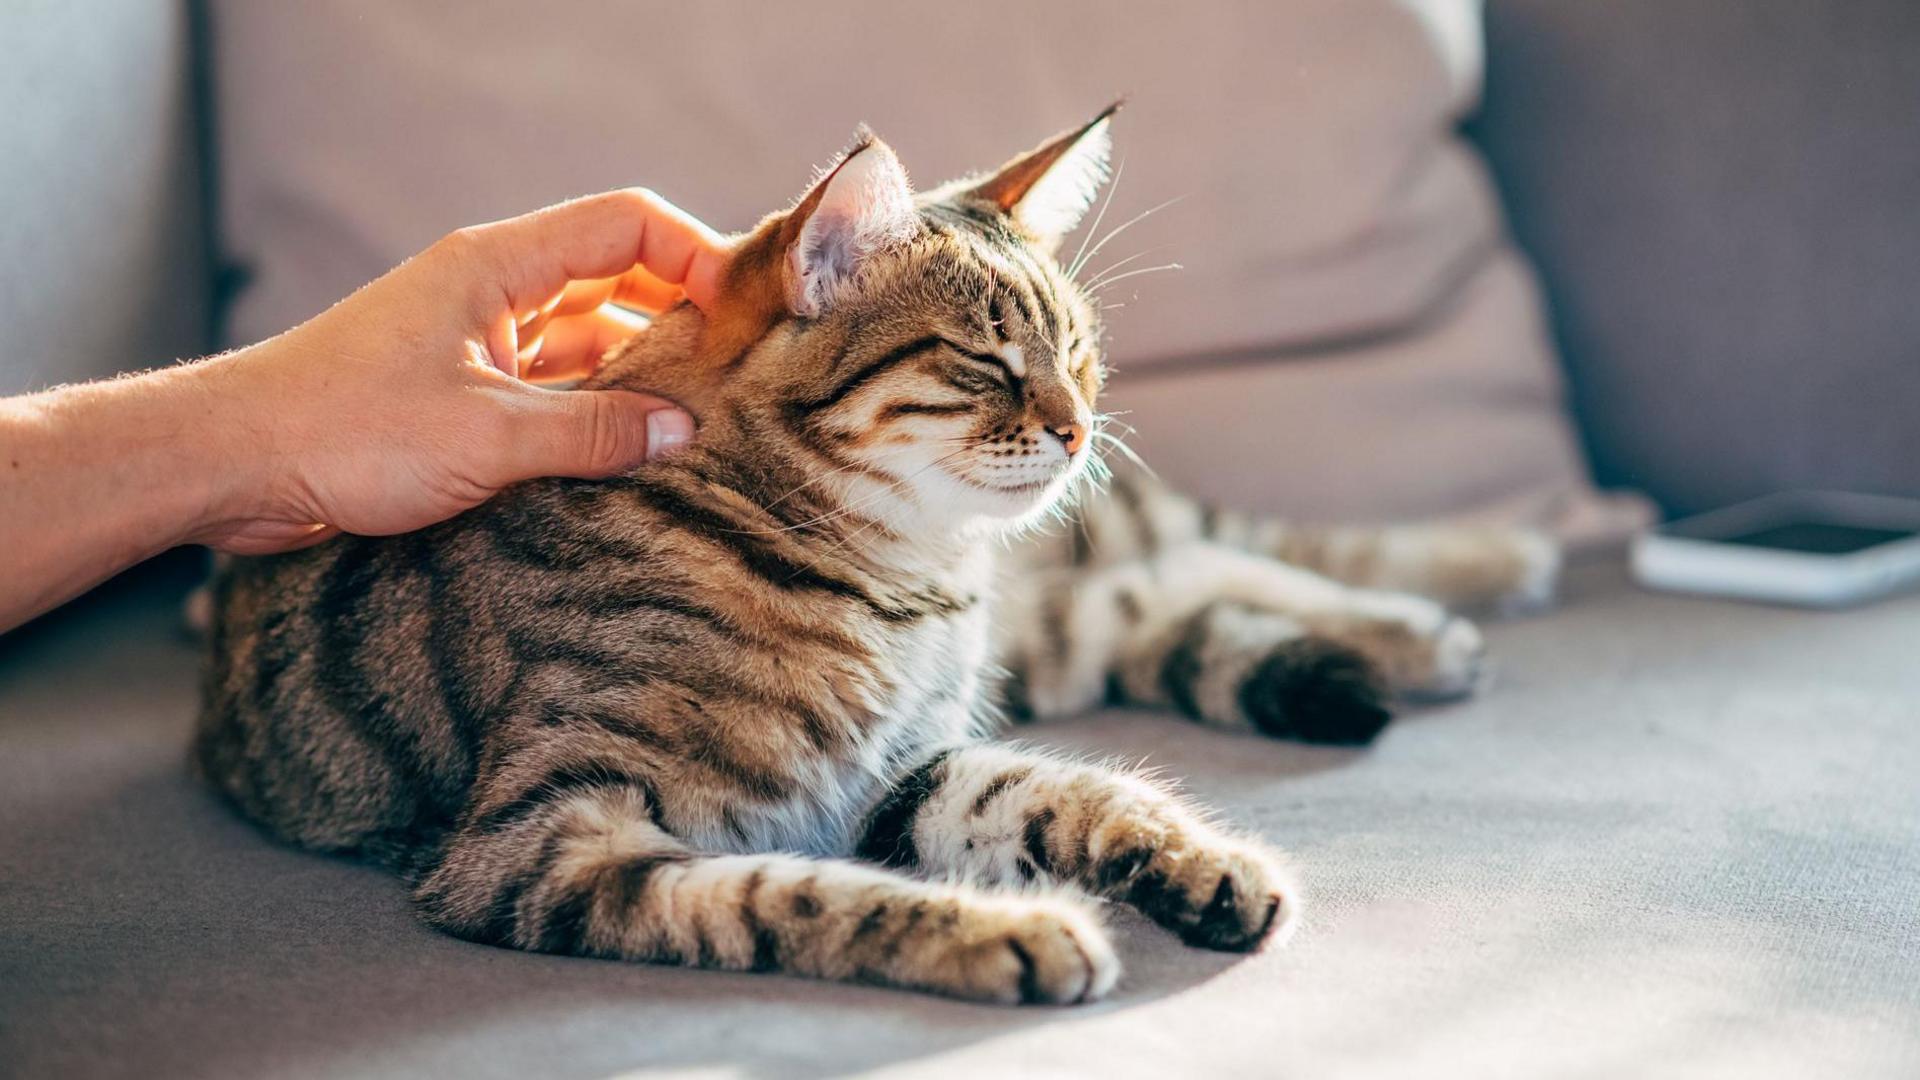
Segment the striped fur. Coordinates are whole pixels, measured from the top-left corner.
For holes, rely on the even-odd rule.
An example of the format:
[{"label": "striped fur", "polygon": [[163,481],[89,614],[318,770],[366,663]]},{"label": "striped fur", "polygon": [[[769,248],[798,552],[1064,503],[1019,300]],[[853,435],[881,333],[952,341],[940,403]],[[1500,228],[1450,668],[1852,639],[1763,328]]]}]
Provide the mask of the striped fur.
[{"label": "striped fur", "polygon": [[1521,530],[1437,525],[1367,528],[1298,527],[1213,509],[1170,491],[1139,468],[1121,465],[1100,498],[1083,506],[1069,523],[1022,545],[1004,567],[997,644],[1007,670],[1007,706],[1016,720],[1067,714],[1107,701],[1169,707],[1203,723],[1319,742],[1366,743],[1383,728],[1392,697],[1443,700],[1470,692],[1482,676],[1484,647],[1478,629],[1445,606],[1517,610],[1546,603],[1558,574],[1558,550],[1547,538]]},{"label": "striped fur", "polygon": [[[610,482],[530,482],[455,520],[402,538],[349,538],[279,557],[236,561],[218,577],[197,763],[241,811],[287,842],[378,859],[406,875],[424,919],[463,938],[527,950],[870,981],[999,1002],[1094,1000],[1119,973],[1091,898],[1129,903],[1197,946],[1248,950],[1288,926],[1297,905],[1277,857],[1262,844],[1217,828],[1150,779],[981,741],[1007,691],[1040,715],[1081,708],[1108,693],[1282,736],[1356,740],[1379,728],[1388,691],[1456,692],[1479,651],[1477,634],[1430,601],[1353,586],[1447,587],[1479,561],[1355,534],[1313,540],[1200,509],[1133,476],[1087,505],[1074,529],[1045,533],[1046,515],[1091,485],[1093,408],[1102,378],[1096,312],[1050,254],[1104,168],[1106,114],[994,172],[912,200],[885,144],[865,138],[791,210],[770,217],[742,243],[713,315],[678,308],[611,358],[595,385],[654,390],[688,404],[702,425],[694,448]],[[1526,587],[1521,571],[1487,571],[1470,586],[1487,599]],[[1293,552],[1351,585],[1276,561]],[[1501,537],[1486,560],[1532,558]],[[1031,534],[1012,559],[999,557],[1008,537]],[[1073,176],[1043,183],[1061,161]]]}]

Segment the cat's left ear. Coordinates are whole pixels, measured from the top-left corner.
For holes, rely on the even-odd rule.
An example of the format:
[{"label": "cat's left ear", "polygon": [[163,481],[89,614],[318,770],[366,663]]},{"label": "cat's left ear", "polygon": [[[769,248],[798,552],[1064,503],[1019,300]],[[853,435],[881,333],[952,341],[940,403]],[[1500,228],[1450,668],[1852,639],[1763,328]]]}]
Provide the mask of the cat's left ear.
[{"label": "cat's left ear", "polygon": [[1084,126],[1059,135],[1008,162],[995,173],[969,186],[967,194],[993,203],[1050,251],[1076,228],[1092,204],[1100,187],[1108,178],[1111,149],[1110,122],[1123,103],[1115,102]]}]

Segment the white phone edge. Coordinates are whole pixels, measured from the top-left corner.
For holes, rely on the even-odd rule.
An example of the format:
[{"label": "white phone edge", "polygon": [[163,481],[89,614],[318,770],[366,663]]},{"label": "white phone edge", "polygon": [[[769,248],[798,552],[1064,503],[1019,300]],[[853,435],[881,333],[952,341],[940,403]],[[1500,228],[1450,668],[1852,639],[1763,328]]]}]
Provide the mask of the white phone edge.
[{"label": "white phone edge", "polygon": [[1755,547],[1678,535],[1666,530],[1709,525],[1731,528],[1749,523],[1757,526],[1793,513],[1851,525],[1920,529],[1920,500],[1830,492],[1784,492],[1656,527],[1637,536],[1630,549],[1633,577],[1647,587],[1664,591],[1817,607],[1843,607],[1885,596],[1920,583],[1920,538],[1901,540],[1842,555],[1814,554]]}]

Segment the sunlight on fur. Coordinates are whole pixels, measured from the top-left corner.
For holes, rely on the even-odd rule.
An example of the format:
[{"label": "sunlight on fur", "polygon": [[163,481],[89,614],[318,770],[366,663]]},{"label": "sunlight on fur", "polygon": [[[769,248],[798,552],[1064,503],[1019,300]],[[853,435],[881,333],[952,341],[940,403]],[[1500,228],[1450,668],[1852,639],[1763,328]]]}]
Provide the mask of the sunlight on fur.
[{"label": "sunlight on fur", "polygon": [[[1292,876],[1268,841],[1217,822],[1153,773],[990,741],[998,727],[1109,704],[1154,705],[1206,726],[1280,738],[1363,744],[1384,728],[1393,699],[1469,694],[1482,674],[1481,635],[1451,607],[1544,601],[1557,573],[1557,550],[1541,537],[1502,530],[1303,528],[1208,507],[1166,488],[1124,445],[1125,424],[1097,410],[1104,372],[1099,291],[1173,266],[1138,252],[1088,268],[1149,209],[1101,232],[1115,107],[992,170],[915,195],[893,150],[867,131],[794,203],[745,235],[709,315],[682,304],[616,351],[588,386],[649,390],[685,404],[701,424],[694,446],[615,480],[525,483],[460,518],[406,537],[342,539],[289,555],[233,561],[213,583],[206,702],[195,751],[202,770],[243,813],[286,842],[378,860],[405,876],[423,919],[459,937],[527,950],[872,982],[995,1002],[1084,1002],[1108,995],[1121,975],[1099,905],[1127,903],[1195,947],[1245,952],[1285,937],[1300,907]],[[1091,210],[1095,221],[1064,268],[1055,255]]]}]

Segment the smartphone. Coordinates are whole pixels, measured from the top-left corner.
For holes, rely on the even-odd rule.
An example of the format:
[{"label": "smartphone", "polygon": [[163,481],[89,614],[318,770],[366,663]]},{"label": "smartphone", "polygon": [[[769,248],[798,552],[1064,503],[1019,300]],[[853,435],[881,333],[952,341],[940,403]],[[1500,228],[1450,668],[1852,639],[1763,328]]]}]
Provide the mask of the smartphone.
[{"label": "smartphone", "polygon": [[1835,492],[1804,491],[1782,493],[1656,526],[1636,537],[1632,549],[1632,568],[1638,582],[1653,589],[1820,607],[1841,607],[1877,598],[1920,584],[1920,500]]}]

